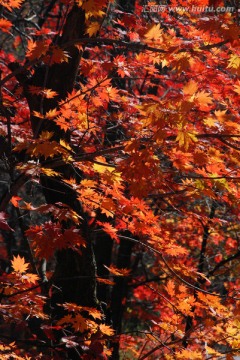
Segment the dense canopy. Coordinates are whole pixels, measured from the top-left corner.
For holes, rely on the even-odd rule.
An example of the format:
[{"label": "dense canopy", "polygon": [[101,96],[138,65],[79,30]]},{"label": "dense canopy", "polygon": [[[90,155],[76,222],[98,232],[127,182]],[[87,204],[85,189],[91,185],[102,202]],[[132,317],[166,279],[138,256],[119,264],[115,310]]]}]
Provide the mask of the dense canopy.
[{"label": "dense canopy", "polygon": [[202,0],[153,2],[142,1],[72,0],[0,0],[0,263],[1,267],[0,340],[0,359],[136,359],[140,360],[233,359],[240,351],[240,209],[240,122],[239,107],[240,83],[239,10],[237,1]]}]

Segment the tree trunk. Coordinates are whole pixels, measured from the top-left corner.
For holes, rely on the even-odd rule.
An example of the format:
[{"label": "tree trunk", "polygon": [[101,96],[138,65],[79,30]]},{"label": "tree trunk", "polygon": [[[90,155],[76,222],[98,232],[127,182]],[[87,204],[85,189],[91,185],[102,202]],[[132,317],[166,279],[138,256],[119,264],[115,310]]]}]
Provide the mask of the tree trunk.
[{"label": "tree trunk", "polygon": [[[96,268],[91,238],[88,230],[86,214],[84,214],[74,191],[70,191],[66,185],[58,179],[57,180],[46,176],[41,177],[41,184],[43,187],[43,192],[48,203],[53,203],[61,202],[68,205],[82,217],[84,218],[83,223],[79,225],[87,243],[86,248],[81,250],[82,254],[68,250],[63,250],[56,255],[56,269],[53,277],[56,291],[54,291],[53,299],[53,303],[61,303],[65,301],[71,302],[75,302],[82,305],[97,306],[98,302],[96,296]],[[34,111],[44,113],[58,106],[58,102],[66,97],[68,92],[72,92],[80,63],[82,52],[72,45],[74,40],[85,37],[85,12],[79,7],[73,6],[66,19],[61,37],[56,38],[55,45],[61,46],[64,45],[64,50],[69,54],[69,61],[50,66],[42,65],[37,66],[34,74],[29,78],[29,74],[21,74],[17,77],[22,86],[32,115]],[[54,140],[58,141],[63,138],[68,139],[68,133],[63,133],[53,122],[41,120],[33,115],[31,117],[32,128],[34,136],[38,137],[41,132],[45,130],[54,132]],[[57,92],[58,96],[54,99],[41,101],[38,97],[33,96],[29,91],[29,84],[40,87],[49,88]],[[69,170],[73,177],[76,171],[67,165],[57,169],[65,178],[69,178]],[[16,68],[17,64],[12,64],[11,69]],[[72,44],[70,46],[66,46],[67,42]]]}]

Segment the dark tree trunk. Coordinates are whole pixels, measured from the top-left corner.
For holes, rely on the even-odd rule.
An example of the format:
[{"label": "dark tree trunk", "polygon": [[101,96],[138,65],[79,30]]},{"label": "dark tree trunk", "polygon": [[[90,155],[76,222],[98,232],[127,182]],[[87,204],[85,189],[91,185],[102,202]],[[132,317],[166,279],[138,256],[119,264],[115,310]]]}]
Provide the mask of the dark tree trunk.
[{"label": "dark tree trunk", "polygon": [[[82,250],[82,254],[68,250],[63,250],[57,254],[56,259],[57,260],[55,273],[53,277],[55,286],[59,290],[54,292],[53,299],[53,303],[60,303],[67,301],[90,306],[97,306],[98,302],[96,296],[96,268],[92,244],[92,240],[88,230],[86,214],[84,214],[74,191],[70,191],[68,187],[58,179],[58,180],[45,176],[41,178],[41,182],[46,200],[49,203],[61,202],[67,204],[83,218],[83,223],[79,224],[87,244],[86,248]],[[73,6],[66,19],[61,37],[55,39],[55,45],[62,46],[69,56],[69,61],[49,66],[45,65],[36,67],[35,72],[30,78],[28,74],[19,74],[18,79],[23,87],[31,112],[35,111],[44,113],[58,106],[58,101],[65,98],[73,89],[81,58],[82,52],[72,45],[74,40],[85,37],[85,12],[77,6]],[[34,136],[38,137],[43,130],[54,131],[54,140],[59,141],[60,138],[68,139],[68,134],[61,131],[57,126],[50,122],[39,119],[32,115],[31,118],[32,127]],[[59,95],[54,99],[41,101],[38,97],[33,96],[29,91],[29,85],[42,86],[56,91]],[[65,178],[69,178],[69,170],[74,176],[75,170],[67,165],[57,169]],[[11,68],[13,69],[18,65],[12,64]]]},{"label": "dark tree trunk", "polygon": [[[43,176],[41,182],[47,203],[61,202],[67,204],[83,218],[83,222],[79,225],[87,243],[86,249],[82,249],[82,254],[68,250],[63,250],[56,255],[56,266],[53,278],[54,288],[51,305],[55,310],[51,313],[56,317],[62,316],[62,309],[56,305],[65,302],[73,302],[85,306],[102,307],[111,301],[111,309],[105,308],[106,321],[111,322],[110,317],[112,317],[113,326],[117,333],[121,332],[123,309],[122,301],[127,293],[127,279],[117,279],[111,296],[108,285],[99,285],[97,295],[96,275],[103,276],[109,275],[103,265],[111,265],[112,241],[107,235],[101,235],[95,240],[94,249],[92,244],[93,238],[89,229],[87,216],[83,212],[75,193],[59,179]],[[31,112],[37,111],[44,114],[48,111],[57,107],[60,100],[65,98],[73,89],[82,54],[76,47],[72,45],[74,40],[85,37],[85,12],[80,8],[74,5],[66,20],[61,37],[56,39],[55,45],[64,46],[64,50],[69,53],[69,61],[49,66],[37,66],[34,73],[30,78],[28,73],[18,75],[18,79],[23,87]],[[54,132],[54,140],[58,141],[62,138],[68,139],[68,133],[64,133],[55,125],[48,121],[42,120],[32,115],[31,120],[34,137],[37,138],[41,132],[45,130]],[[129,268],[133,243],[126,240],[121,240],[117,256],[117,267],[122,268]],[[29,92],[29,85],[41,86],[52,89],[59,94],[56,98],[41,101]],[[56,170],[66,178],[76,175],[74,169],[66,165]],[[126,12],[133,12],[135,3],[121,0],[118,5]],[[119,359],[117,343],[112,357],[115,360]],[[79,359],[79,355],[70,351],[68,355],[71,359]],[[18,65],[12,64],[12,69]],[[95,261],[95,253],[96,257],[97,267]]]}]

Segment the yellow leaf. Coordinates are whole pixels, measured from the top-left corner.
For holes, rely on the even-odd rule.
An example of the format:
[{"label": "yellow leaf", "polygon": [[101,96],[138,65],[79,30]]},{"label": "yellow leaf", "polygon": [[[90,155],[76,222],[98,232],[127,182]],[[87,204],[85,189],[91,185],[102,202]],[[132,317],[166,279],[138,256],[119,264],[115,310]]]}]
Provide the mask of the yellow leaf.
[{"label": "yellow leaf", "polygon": [[39,279],[38,275],[30,273],[28,273],[22,277],[24,278],[24,279],[30,283],[34,283],[33,284],[37,282]]},{"label": "yellow leaf", "polygon": [[184,95],[193,95],[198,89],[198,83],[191,79],[183,88],[183,91]]},{"label": "yellow leaf", "polygon": [[144,37],[147,39],[145,40],[157,40],[161,38],[163,30],[160,28],[160,24],[158,23],[159,24],[155,24],[145,33]]},{"label": "yellow leaf", "polygon": [[233,53],[230,57],[228,66],[226,67],[228,68],[232,68],[236,69],[240,68],[240,57],[234,54]]},{"label": "yellow leaf", "polygon": [[181,130],[179,130],[178,133],[176,140],[177,142],[178,140],[179,144],[180,147],[184,147],[186,151],[188,148],[190,143],[192,142],[196,142],[198,141],[197,137],[193,134],[187,131]]},{"label": "yellow leaf", "polygon": [[90,315],[95,319],[97,319],[101,320],[103,316],[101,312],[102,311],[97,310],[96,308],[82,307],[82,311],[87,311],[89,314]]},{"label": "yellow leaf", "polygon": [[48,176],[60,176],[60,174],[53,170],[49,168],[42,168],[40,169],[41,173],[42,173]]},{"label": "yellow leaf", "polygon": [[[102,159],[96,158],[97,161],[99,161],[99,163],[95,163],[94,162],[93,169],[96,171],[101,174],[108,170],[109,171],[111,172],[115,170],[115,168],[111,166],[108,166],[108,163],[104,164],[105,160],[106,159]],[[101,161],[102,163],[101,165],[100,163]]]},{"label": "yellow leaf", "polygon": [[87,27],[86,33],[90,36],[88,37],[93,37],[91,36],[96,35],[100,28],[100,24],[97,22],[91,22]]},{"label": "yellow leaf", "polygon": [[205,347],[208,355],[212,355],[220,357],[222,357],[222,354],[218,352],[212,348],[206,345]]},{"label": "yellow leaf", "polygon": [[204,91],[201,91],[196,94],[196,99],[199,103],[201,105],[210,105],[212,102],[213,101],[211,97],[210,98],[210,94]]},{"label": "yellow leaf", "polygon": [[53,109],[49,110],[45,115],[45,118],[50,119],[55,118],[59,113],[59,111],[55,109]]},{"label": "yellow leaf", "polygon": [[19,254],[17,257],[13,256],[13,261],[12,259],[11,264],[15,272],[23,273],[26,272],[29,266],[29,263],[25,263],[25,259],[20,257]]},{"label": "yellow leaf", "polygon": [[207,117],[207,118],[203,120],[204,124],[209,127],[216,127],[218,126],[218,122],[212,117]]},{"label": "yellow leaf", "polygon": [[110,336],[114,335],[114,330],[109,326],[104,324],[100,324],[99,328],[102,333],[106,335]]},{"label": "yellow leaf", "polygon": [[72,150],[70,146],[65,140],[61,139],[60,140],[60,145],[62,146],[68,150],[72,151],[70,150]]},{"label": "yellow leaf", "polygon": [[234,91],[238,94],[240,95],[240,82],[238,79],[238,83],[235,85],[234,86]]},{"label": "yellow leaf", "polygon": [[108,268],[106,265],[103,266],[112,274],[116,276],[128,276],[130,272],[130,270],[125,268],[120,269],[114,266],[115,265],[110,265]]}]

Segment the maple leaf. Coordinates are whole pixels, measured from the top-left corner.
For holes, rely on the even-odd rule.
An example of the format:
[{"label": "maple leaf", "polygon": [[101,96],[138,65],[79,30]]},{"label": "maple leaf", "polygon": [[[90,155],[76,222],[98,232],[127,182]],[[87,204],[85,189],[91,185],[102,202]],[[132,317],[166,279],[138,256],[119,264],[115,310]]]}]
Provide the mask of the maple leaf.
[{"label": "maple leaf", "polygon": [[0,0],[0,5],[4,6],[5,7],[10,11],[11,11],[15,8],[20,8],[20,7],[24,0]]},{"label": "maple leaf", "polygon": [[60,112],[56,109],[53,109],[49,110],[49,111],[45,113],[45,117],[48,119],[54,119],[59,113]]},{"label": "maple leaf", "polygon": [[167,249],[163,250],[167,253],[166,254],[174,256],[185,255],[188,253],[187,249],[186,249],[181,246],[179,246],[175,244],[171,244],[171,246],[165,248]]},{"label": "maple leaf", "polygon": [[206,345],[205,347],[208,355],[213,356],[222,357],[222,354],[217,351],[214,349]]},{"label": "maple leaf", "polygon": [[43,89],[41,93],[42,95],[42,96],[48,99],[50,99],[58,95],[57,92],[54,91],[50,89],[44,89],[44,91]]},{"label": "maple leaf", "polygon": [[[76,338],[76,336],[66,336],[61,338],[61,342],[62,342],[66,344],[66,348],[76,348],[78,345],[78,343],[72,340]],[[55,338],[52,338],[52,340],[55,340]]]},{"label": "maple leaf", "polygon": [[113,265],[108,266],[104,265],[105,268],[112,274],[116,276],[129,276],[130,272],[130,270],[128,269],[120,269]]},{"label": "maple leaf", "polygon": [[22,279],[23,279],[30,283],[34,284],[39,280],[39,276],[35,274],[29,273],[28,273],[24,275],[23,274]]},{"label": "maple leaf", "polygon": [[170,280],[166,283],[168,284],[165,286],[167,292],[171,297],[175,296],[175,285],[173,281],[174,280]]},{"label": "maple leaf", "polygon": [[86,242],[84,238],[79,234],[79,230],[73,227],[69,229],[66,229],[62,235],[60,236],[59,237],[57,241],[56,247],[60,249],[63,248],[71,247],[74,248],[74,246],[81,246],[86,247]]},{"label": "maple leaf", "polygon": [[29,263],[25,263],[25,259],[20,257],[19,254],[17,257],[13,256],[13,260],[11,260],[11,264],[13,268],[14,271],[17,272],[21,273],[25,273],[29,267],[30,264]]},{"label": "maple leaf", "polygon": [[88,20],[91,17],[102,17],[105,13],[106,12],[102,11],[102,6],[103,4],[101,2],[99,3],[94,0],[83,1],[81,0],[77,0],[78,4],[85,10],[85,15]]},{"label": "maple leaf", "polygon": [[99,277],[96,278],[97,282],[102,283],[108,285],[113,285],[116,284],[112,281],[111,280]]},{"label": "maple leaf", "polygon": [[117,229],[114,228],[110,223],[104,222],[105,223],[98,221],[97,224],[101,226],[103,229],[112,239],[117,241],[118,243],[119,241],[119,239],[117,235]]},{"label": "maple leaf", "polygon": [[234,90],[239,96],[240,94],[240,81],[238,81],[234,86]]},{"label": "maple leaf", "polygon": [[57,324],[60,325],[67,324],[71,324],[73,322],[73,318],[71,314],[68,314],[66,315],[59,320],[58,320]]},{"label": "maple leaf", "polygon": [[0,229],[10,231],[14,231],[8,224],[6,218],[7,220],[8,216],[5,212],[0,212]]},{"label": "maple leaf", "polygon": [[103,316],[101,312],[102,311],[97,310],[96,308],[82,307],[82,311],[87,311],[89,314],[90,315],[95,319],[97,319],[101,320]]},{"label": "maple leaf", "polygon": [[100,331],[105,335],[109,336],[113,336],[114,335],[114,331],[109,325],[101,324],[99,326]]},{"label": "maple leaf", "polygon": [[240,56],[234,55],[236,54],[231,54],[229,61],[229,63],[227,67],[230,68],[236,69],[240,68]]},{"label": "maple leaf", "polygon": [[198,89],[198,83],[191,79],[183,88],[183,91],[184,95],[193,95]]},{"label": "maple leaf", "polygon": [[45,61],[46,62],[50,65],[51,65],[64,62],[68,62],[69,60],[69,54],[65,51],[59,47],[58,46],[54,46],[49,49],[49,54]]},{"label": "maple leaf", "polygon": [[162,36],[163,31],[160,26],[160,23],[152,25],[144,35],[144,36],[146,39],[147,40],[159,40]]},{"label": "maple leaf", "polygon": [[91,22],[88,26],[87,24],[86,34],[88,34],[91,38],[92,36],[97,34],[100,28],[100,24],[97,22]]},{"label": "maple leaf", "polygon": [[41,173],[46,175],[50,177],[56,176],[60,176],[58,175],[60,174],[55,171],[49,168],[41,167],[40,170]]},{"label": "maple leaf", "polygon": [[183,299],[182,298],[178,305],[179,306],[177,306],[179,310],[183,313],[188,315],[192,315],[192,308],[194,305],[195,300],[194,297],[192,297],[188,296],[187,298]]},{"label": "maple leaf", "polygon": [[87,330],[88,330],[88,324],[85,318],[80,314],[76,314],[74,318],[73,319],[72,326],[76,332],[77,331],[83,332]]},{"label": "maple leaf", "polygon": [[1,18],[0,19],[0,30],[7,33],[11,32],[9,31],[12,26],[12,24],[9,20]]},{"label": "maple leaf", "polygon": [[185,148],[185,150],[188,150],[190,144],[194,142],[197,142],[198,140],[196,136],[190,132],[180,129],[178,130],[178,134],[175,140],[179,142],[179,146]]},{"label": "maple leaf", "polygon": [[22,201],[22,198],[18,196],[12,196],[11,201],[11,202],[14,207],[19,207],[18,201],[19,202],[21,199]]},{"label": "maple leaf", "polygon": [[217,120],[215,118],[211,117],[206,117],[208,118],[204,119],[204,124],[208,126],[209,127],[217,127],[219,126]]},{"label": "maple leaf", "polygon": [[108,217],[114,217],[114,212],[116,208],[116,206],[114,202],[111,198],[106,198],[102,200],[100,208],[102,213],[106,215]]},{"label": "maple leaf", "polygon": [[108,87],[106,88],[109,98],[109,100],[116,101],[118,101],[120,98],[118,92],[119,94],[119,90],[111,86],[112,87]]},{"label": "maple leaf", "polygon": [[46,54],[49,48],[49,43],[51,43],[47,40],[40,40],[35,42],[31,40],[28,40],[28,50],[26,54],[30,61],[31,60],[37,59]]},{"label": "maple leaf", "polygon": [[210,98],[210,94],[204,91],[201,91],[196,94],[196,99],[200,105],[208,105],[212,104],[213,101],[211,97]]}]

